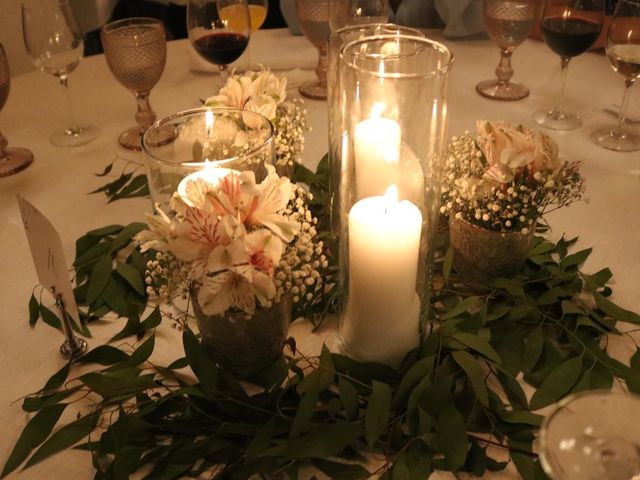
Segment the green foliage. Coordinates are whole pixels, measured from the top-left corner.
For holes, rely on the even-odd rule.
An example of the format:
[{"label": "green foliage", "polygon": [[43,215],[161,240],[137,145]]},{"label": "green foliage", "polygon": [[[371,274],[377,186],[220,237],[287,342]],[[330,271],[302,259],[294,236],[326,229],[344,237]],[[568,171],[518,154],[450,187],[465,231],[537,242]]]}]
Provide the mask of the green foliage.
[{"label": "green foliage", "polygon": [[[136,162],[132,162],[127,160],[119,176],[90,193],[104,193],[110,203],[116,200],[150,196],[147,178],[144,173],[136,173],[142,168],[142,164]],[[108,164],[102,172],[95,175],[99,177],[106,177],[110,175],[118,159],[115,159],[112,163]]]},{"label": "green foliage", "polygon": [[[443,247],[434,265],[435,279],[428,329],[420,346],[407,354],[399,368],[357,361],[324,349],[318,358],[306,358],[290,340],[279,359],[254,378],[255,387],[248,391],[218,363],[214,355],[189,328],[182,332],[184,355],[165,366],[149,363],[155,344],[155,328],[163,318],[159,309],[143,315],[146,300],[141,285],[147,260],[128,244],[142,225],[134,224],[125,227],[114,225],[90,232],[78,240],[75,266],[78,284],[76,295],[84,309],[83,322],[113,310],[128,318],[122,329],[112,340],[127,340],[129,347],[100,345],[55,373],[40,391],[25,398],[22,409],[34,413],[4,466],[3,477],[23,464],[27,467],[74,446],[91,452],[98,479],[119,479],[146,472],[148,478],[195,478],[207,471],[214,478],[247,478],[256,473],[266,478],[298,478],[299,470],[313,466],[332,478],[359,479],[375,474],[390,479],[424,479],[436,468],[479,475],[507,466],[487,455],[488,445],[506,449],[522,478],[535,480],[545,478],[532,448],[542,417],[534,412],[569,394],[588,389],[610,388],[614,380],[640,392],[640,348],[627,366],[607,355],[603,337],[620,334],[615,325],[620,321],[638,323],[638,315],[618,307],[609,299],[611,272],[606,269],[589,276],[579,270],[591,251],[569,252],[576,239],[553,243],[537,237],[523,271],[513,278],[496,279],[488,285],[467,285],[452,268],[452,255],[445,238],[438,241]],[[91,404],[69,423],[60,420],[62,412],[80,397],[91,395]],[[296,174],[316,190],[320,215],[324,180],[299,168]],[[30,323],[48,315],[35,296],[29,301]],[[529,403],[521,385],[522,378],[535,390]],[[371,452],[384,461],[372,467],[365,458]],[[125,301],[118,306],[115,294]],[[193,375],[180,371],[188,366]]]}]

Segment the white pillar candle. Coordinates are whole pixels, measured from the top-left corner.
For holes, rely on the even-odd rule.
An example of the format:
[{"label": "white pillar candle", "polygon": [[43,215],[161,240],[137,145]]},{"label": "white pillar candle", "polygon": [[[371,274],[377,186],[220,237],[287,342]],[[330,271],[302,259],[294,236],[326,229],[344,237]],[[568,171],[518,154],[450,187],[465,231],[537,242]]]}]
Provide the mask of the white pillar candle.
[{"label": "white pillar candle", "polygon": [[372,196],[382,196],[391,183],[397,183],[399,161],[400,157],[401,135],[400,125],[393,119],[381,117],[374,117],[363,120],[356,125],[354,135],[354,146],[357,198],[361,199]]},{"label": "white pillar candle", "polygon": [[[419,337],[420,301],[416,291],[422,220],[420,210],[410,201],[397,202],[397,192],[389,192],[385,195],[362,199],[353,206],[348,216],[349,228],[349,299],[341,330],[341,336],[345,350],[356,358],[393,364],[398,363],[406,352],[418,345]],[[396,190],[394,185],[389,190]]]}]

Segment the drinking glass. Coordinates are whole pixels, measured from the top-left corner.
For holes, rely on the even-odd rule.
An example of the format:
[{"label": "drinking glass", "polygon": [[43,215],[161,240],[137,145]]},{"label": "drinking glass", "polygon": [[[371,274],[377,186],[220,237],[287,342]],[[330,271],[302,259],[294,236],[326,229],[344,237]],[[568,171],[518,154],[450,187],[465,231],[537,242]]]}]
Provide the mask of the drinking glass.
[{"label": "drinking glass", "polygon": [[568,66],[571,58],[586,52],[595,42],[601,31],[605,14],[605,0],[546,0],[541,23],[541,30],[544,41],[553,51],[561,57],[561,89],[557,103],[552,109],[536,111],[532,116],[534,121],[544,127],[557,130],[571,130],[579,127],[583,124],[580,116],[567,110],[564,105],[564,96]]},{"label": "drinking glass", "polygon": [[296,8],[301,30],[306,38],[318,49],[319,54],[316,69],[317,80],[306,82],[301,85],[299,89],[300,93],[304,96],[312,99],[325,100],[327,97],[327,55],[328,39],[330,32],[330,27],[329,23],[330,15],[330,5],[332,0],[296,0]]},{"label": "drinking glass", "polygon": [[599,391],[587,391],[568,397],[559,403],[557,409],[545,419],[541,428],[539,439],[542,466],[547,474],[554,480],[594,480],[598,479],[617,480],[630,480],[640,478],[640,424],[637,420],[637,413],[640,409],[640,397],[623,392]]},{"label": "drinking glass", "polygon": [[605,128],[594,131],[591,136],[592,140],[597,144],[605,148],[616,151],[634,151],[640,149],[640,136],[624,129],[624,125],[631,89],[635,80],[640,74],[640,3],[636,0],[619,0],[614,13],[612,23],[609,28],[606,43],[606,51],[609,62],[614,70],[625,77],[625,87],[618,119],[616,126],[612,128]]},{"label": "drinking glass", "polygon": [[500,49],[501,58],[495,72],[497,78],[480,82],[476,87],[478,93],[490,99],[511,101],[523,99],[529,95],[529,89],[521,83],[512,82],[513,70],[511,63],[511,57],[514,49],[528,37],[533,27],[536,10],[536,0],[484,0],[484,19],[487,32]]},{"label": "drinking glass", "polygon": [[251,29],[252,33],[257,32],[263,24],[266,18],[268,11],[268,0],[248,0],[248,4],[250,19]]},{"label": "drinking glass", "polygon": [[26,49],[36,66],[58,78],[67,98],[69,113],[71,117],[69,127],[55,132],[50,137],[51,143],[57,146],[70,147],[86,144],[99,136],[99,129],[92,125],[78,125],[74,117],[68,86],[68,76],[78,65],[83,55],[84,40],[70,4],[68,0],[25,1],[22,6],[22,18],[23,38]]},{"label": "drinking glass", "polygon": [[[141,151],[141,139],[145,130],[155,122],[156,116],[149,103],[150,92],[159,80],[164,70],[166,59],[166,42],[164,26],[161,21],[151,18],[135,17],[116,21],[106,24],[101,31],[101,36],[106,60],[110,70],[116,79],[135,96],[137,103],[137,111],[135,117],[138,125],[124,131],[119,138],[119,144],[126,149]],[[171,133],[167,132],[167,142],[171,137]]]},{"label": "drinking glass", "polygon": [[[0,131],[0,177],[9,176],[22,170],[28,166],[33,160],[33,156],[32,152],[24,148],[17,147],[7,148],[8,142],[5,136]],[[11,80],[7,58],[2,44],[0,42],[0,111],[6,103],[9,93]]]},{"label": "drinking glass", "polygon": [[[187,6],[187,27],[191,43],[199,55],[207,61],[218,66],[224,83],[228,74],[228,65],[238,59],[247,48],[252,28],[249,5],[246,0],[189,0]],[[264,14],[266,18],[266,10]]]},{"label": "drinking glass", "polygon": [[388,0],[332,0],[330,6],[330,28],[332,33],[346,26],[366,24],[383,23],[388,22],[389,4]]}]

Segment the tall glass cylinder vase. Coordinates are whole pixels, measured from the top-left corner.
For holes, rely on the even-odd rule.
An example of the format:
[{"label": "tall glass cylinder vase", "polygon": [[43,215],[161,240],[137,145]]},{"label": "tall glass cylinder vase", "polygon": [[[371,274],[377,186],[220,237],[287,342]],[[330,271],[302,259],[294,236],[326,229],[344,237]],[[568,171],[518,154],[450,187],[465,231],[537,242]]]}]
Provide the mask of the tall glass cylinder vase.
[{"label": "tall glass cylinder vase", "polygon": [[340,281],[345,293],[344,309],[341,316],[339,336],[341,348],[355,359],[397,365],[408,351],[418,346],[429,307],[430,269],[438,218],[441,176],[445,146],[447,119],[447,83],[454,56],[445,46],[422,37],[402,35],[377,35],[354,41],[343,47],[341,60],[341,90],[345,104],[340,187]]},{"label": "tall glass cylinder vase", "polygon": [[[201,177],[208,180],[224,177],[230,170],[254,172],[257,181],[261,181],[266,175],[266,165],[274,163],[274,127],[268,119],[254,112],[228,108],[198,108],[177,113],[158,121],[145,132],[142,143],[147,165],[147,176],[153,209],[170,213],[169,203],[173,195],[179,188],[183,179]],[[165,138],[171,139],[168,143]]]},{"label": "tall glass cylinder vase", "polygon": [[340,28],[330,35],[328,49],[328,62],[327,85],[328,96],[329,138],[330,195],[331,231],[334,237],[338,236],[340,229],[339,202],[338,196],[341,173],[342,143],[346,102],[346,92],[341,88],[340,69],[341,62],[339,60],[344,46],[351,42],[375,35],[407,35],[423,37],[423,33],[413,28],[387,23],[372,23],[368,24],[353,25]]}]

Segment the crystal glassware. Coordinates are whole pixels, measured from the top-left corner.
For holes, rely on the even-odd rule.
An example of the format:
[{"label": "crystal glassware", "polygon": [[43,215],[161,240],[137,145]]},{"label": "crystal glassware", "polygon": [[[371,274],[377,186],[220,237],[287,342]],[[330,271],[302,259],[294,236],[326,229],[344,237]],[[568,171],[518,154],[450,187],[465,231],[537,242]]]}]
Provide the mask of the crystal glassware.
[{"label": "crystal glassware", "polygon": [[603,24],[605,13],[605,0],[545,0],[541,24],[541,30],[544,41],[552,50],[561,57],[561,87],[559,97],[554,108],[535,111],[531,118],[542,127],[558,130],[571,130],[582,126],[582,119],[575,113],[568,111],[564,105],[564,96],[568,66],[571,59],[587,51],[594,43],[600,34]]},{"label": "crystal glassware", "polygon": [[599,129],[592,133],[591,138],[597,144],[610,150],[627,152],[640,149],[640,136],[624,128],[625,121],[631,89],[635,81],[640,75],[640,3],[636,0],[619,0],[614,13],[612,22],[608,31],[606,43],[606,51],[609,62],[613,69],[625,77],[625,88],[617,123],[615,127]]},{"label": "crystal glassware", "polygon": [[[149,99],[150,91],[158,82],[165,68],[166,56],[166,42],[164,26],[161,21],[152,18],[136,17],[115,21],[102,27],[101,34],[105,57],[110,70],[116,79],[135,96],[137,103],[137,110],[135,118],[138,125],[124,131],[119,138],[119,144],[123,147],[130,150],[141,150],[141,138],[145,130],[155,122],[157,116],[150,106]],[[169,141],[172,134],[168,129],[164,134],[165,141]],[[163,142],[159,136],[156,141]]]},{"label": "crystal glassware", "polygon": [[[18,147],[7,148],[8,142],[5,136],[0,131],[0,177],[11,175],[20,171],[30,165],[33,160],[33,155],[31,151],[27,149]],[[0,111],[6,103],[9,94],[11,78],[7,58],[2,44],[0,42]]]},{"label": "crystal glassware", "polygon": [[539,438],[541,464],[548,475],[554,480],[601,480],[631,480],[640,478],[640,423],[635,419],[640,407],[640,397],[623,392],[601,391],[586,391],[562,400],[555,411],[546,418],[541,428]]},{"label": "crystal glassware", "polygon": [[301,85],[299,89],[300,93],[304,96],[313,99],[323,100],[327,98],[327,55],[328,39],[330,32],[330,27],[329,23],[330,15],[330,5],[332,0],[296,0],[296,9],[301,29],[304,35],[318,50],[319,54],[316,69],[317,80],[306,82]]},{"label": "crystal glassware", "polygon": [[70,126],[62,130],[54,132],[50,138],[51,143],[57,146],[69,147],[83,145],[93,140],[99,136],[99,129],[92,125],[79,125],[75,120],[68,85],[68,76],[78,65],[83,55],[84,40],[70,4],[68,0],[48,1],[29,0],[24,2],[22,6],[22,18],[23,38],[26,49],[36,66],[58,78],[60,84],[65,92],[68,103],[68,110],[71,117]]},{"label": "crystal glassware", "polygon": [[500,49],[501,57],[495,72],[497,78],[480,82],[476,87],[478,93],[490,99],[511,101],[523,99],[529,95],[529,89],[521,83],[511,81],[513,74],[513,69],[511,65],[511,57],[515,48],[519,45],[528,37],[532,30],[535,18],[536,0],[484,0],[484,19],[487,32]]},{"label": "crystal glassware", "polygon": [[341,89],[344,93],[345,111],[340,179],[339,283],[344,296],[338,337],[341,349],[355,359],[398,365],[406,354],[418,345],[425,326],[423,321],[428,315],[430,292],[429,276],[439,209],[442,165],[444,161],[447,118],[448,79],[454,57],[444,45],[420,36],[391,34],[369,36],[344,45],[340,59]]},{"label": "crystal glassware", "polygon": [[[218,66],[224,83],[228,73],[228,65],[238,59],[248,46],[253,24],[247,0],[189,0],[187,4],[187,26],[190,42],[198,54],[208,62]],[[266,9],[263,14],[266,18]],[[256,21],[259,15],[255,15]],[[254,12],[259,12],[254,8]]]},{"label": "crystal glassware", "polygon": [[332,33],[346,26],[369,24],[380,24],[388,22],[389,10],[389,4],[388,0],[331,0],[330,9],[330,28]]}]

